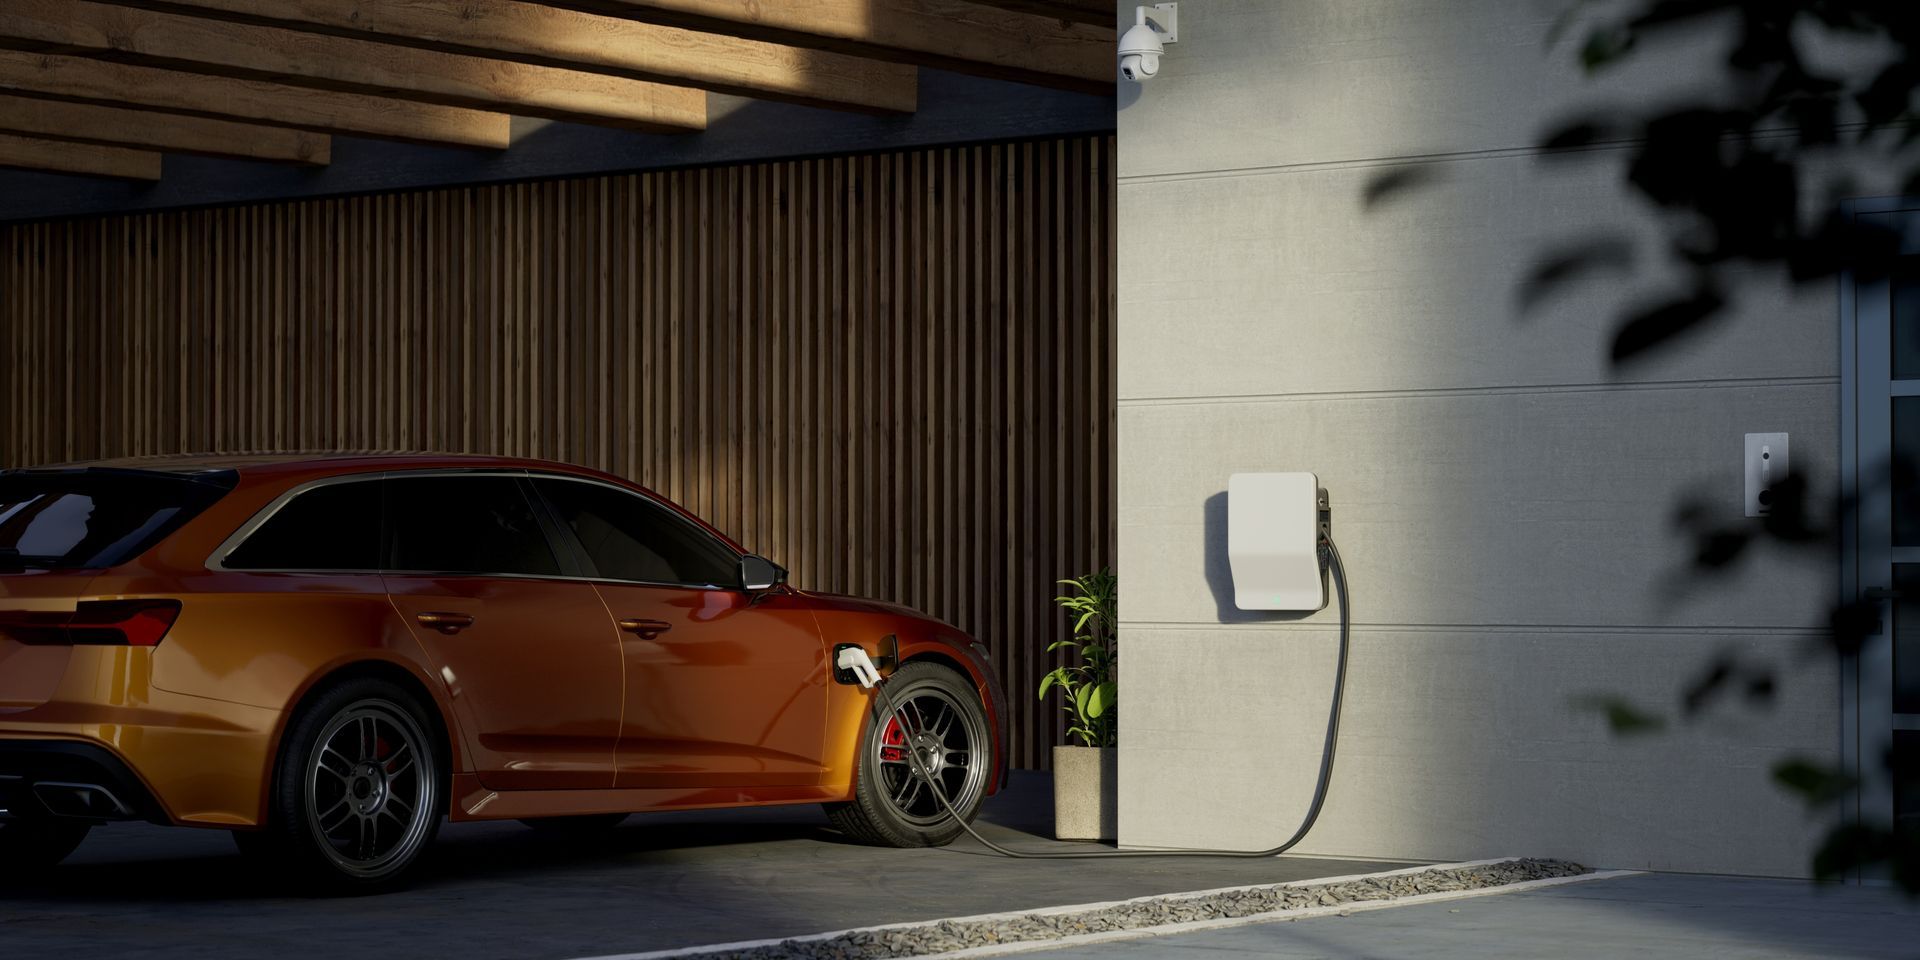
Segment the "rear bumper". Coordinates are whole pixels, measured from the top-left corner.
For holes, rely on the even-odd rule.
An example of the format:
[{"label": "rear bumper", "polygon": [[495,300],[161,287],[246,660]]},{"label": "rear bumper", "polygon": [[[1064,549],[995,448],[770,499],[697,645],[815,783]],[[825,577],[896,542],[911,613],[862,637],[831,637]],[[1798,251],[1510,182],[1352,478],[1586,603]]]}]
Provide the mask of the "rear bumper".
[{"label": "rear bumper", "polygon": [[150,789],[118,755],[100,745],[76,741],[19,739],[0,741],[0,819],[68,818],[88,821],[137,820],[168,824],[170,820]]},{"label": "rear bumper", "polygon": [[[106,786],[134,815],[107,819],[143,819],[161,823],[215,827],[251,827],[261,822],[267,775],[271,765],[272,715],[266,711],[213,703],[225,717],[184,711],[170,714],[150,708],[133,710],[89,705],[50,704],[40,710],[0,718],[0,776],[34,777],[69,783],[86,783],[87,774],[110,779]],[[112,788],[115,783],[127,787],[127,794]],[[77,714],[56,719],[45,714]],[[49,760],[61,756],[79,759]]]},{"label": "rear bumper", "polygon": [[[210,826],[251,826],[259,823],[273,740],[281,718],[276,710],[167,692],[148,683],[150,649],[83,645],[70,649],[70,658],[40,703],[0,705],[0,775],[39,775],[43,767],[62,777],[72,764],[81,764],[75,777],[54,782],[85,783],[85,775],[108,776],[128,788],[133,798],[105,785],[137,818]],[[49,755],[80,759],[48,760]]]}]

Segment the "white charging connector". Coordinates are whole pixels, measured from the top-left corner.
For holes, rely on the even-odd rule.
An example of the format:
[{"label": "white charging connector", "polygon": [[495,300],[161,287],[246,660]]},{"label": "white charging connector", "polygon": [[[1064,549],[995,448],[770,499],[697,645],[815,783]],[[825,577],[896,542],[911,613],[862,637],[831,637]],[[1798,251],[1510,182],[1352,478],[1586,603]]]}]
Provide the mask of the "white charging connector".
[{"label": "white charging connector", "polygon": [[857,646],[847,645],[839,650],[836,662],[837,669],[852,671],[862,687],[870,689],[877,685],[881,678],[876,666],[865,650]]}]

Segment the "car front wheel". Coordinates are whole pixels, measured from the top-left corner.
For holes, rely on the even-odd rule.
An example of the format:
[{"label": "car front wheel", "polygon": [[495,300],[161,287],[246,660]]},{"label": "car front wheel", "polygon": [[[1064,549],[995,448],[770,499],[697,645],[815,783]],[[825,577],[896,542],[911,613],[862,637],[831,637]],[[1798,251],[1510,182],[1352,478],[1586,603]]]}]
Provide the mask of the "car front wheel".
[{"label": "car front wheel", "polygon": [[[826,805],[830,820],[848,837],[862,843],[902,847],[939,846],[952,841],[963,831],[931,787],[937,782],[953,809],[969,822],[978,814],[994,762],[990,724],[979,696],[964,676],[942,665],[922,662],[905,664],[887,680],[886,690],[906,720],[889,714],[880,695],[872,696],[871,716],[860,745],[854,798],[850,802]],[[921,761],[917,769],[906,751],[914,750]]]}]

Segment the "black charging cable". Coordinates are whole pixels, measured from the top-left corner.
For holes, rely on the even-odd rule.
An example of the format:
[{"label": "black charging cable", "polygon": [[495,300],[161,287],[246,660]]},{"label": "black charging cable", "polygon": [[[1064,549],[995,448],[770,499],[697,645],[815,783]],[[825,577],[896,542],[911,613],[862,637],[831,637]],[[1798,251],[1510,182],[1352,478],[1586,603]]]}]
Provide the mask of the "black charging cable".
[{"label": "black charging cable", "polygon": [[[1347,583],[1340,557],[1330,535],[1323,534],[1320,545],[1335,584],[1340,610],[1339,653],[1328,726],[1314,794],[1303,822],[1289,839],[1277,846],[1259,851],[1184,850],[1021,851],[1002,846],[982,835],[956,810],[936,777],[929,775],[917,750],[909,743],[906,752],[915,774],[924,780],[945,812],[979,843],[1004,856],[1022,859],[1092,859],[1114,857],[1194,857],[1265,858],[1280,855],[1297,845],[1311,830],[1322,810],[1329,789],[1336,750],[1350,643],[1351,622]],[[913,729],[907,716],[899,710],[883,682],[874,685],[887,709],[905,731]]]}]

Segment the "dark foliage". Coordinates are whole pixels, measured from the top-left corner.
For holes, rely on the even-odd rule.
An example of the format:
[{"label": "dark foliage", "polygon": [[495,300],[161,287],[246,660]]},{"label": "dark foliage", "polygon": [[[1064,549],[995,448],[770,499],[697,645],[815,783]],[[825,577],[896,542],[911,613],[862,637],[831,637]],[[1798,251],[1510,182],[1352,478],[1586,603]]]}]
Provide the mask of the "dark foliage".
[{"label": "dark foliage", "polygon": [[1628,272],[1634,263],[1634,251],[1631,242],[1616,236],[1603,236],[1578,241],[1551,253],[1524,281],[1520,295],[1520,304],[1523,311],[1531,310],[1561,288],[1590,277]]},{"label": "dark foliage", "polygon": [[1431,167],[1426,165],[1407,165],[1392,168],[1371,178],[1364,191],[1363,201],[1366,206],[1371,208],[1431,183],[1436,177]]},{"label": "dark foliage", "polygon": [[[1728,292],[1762,269],[1801,284],[1831,284],[1845,272],[1864,280],[1883,278],[1898,252],[1898,236],[1843,216],[1839,201],[1863,192],[1848,170],[1895,171],[1895,182],[1871,189],[1874,195],[1920,188],[1920,0],[1589,0],[1574,3],[1549,37],[1593,73],[1632,70],[1637,54],[1653,47],[1702,49],[1706,37],[1728,40],[1713,94],[1693,103],[1629,103],[1561,118],[1538,141],[1547,163],[1603,149],[1619,151],[1626,182],[1661,227],[1657,256],[1684,278],[1676,290],[1653,291],[1615,322],[1609,358],[1618,370],[1658,355],[1724,319]],[[1839,809],[1859,781],[1822,761],[1793,757],[1775,766],[1776,782],[1837,823],[1812,864],[1822,878],[1877,870],[1920,896],[1920,835],[1883,824],[1845,823]],[[1834,536],[1855,505],[1815,503],[1801,481],[1775,488],[1773,514],[1764,524],[1717,524],[1703,503],[1683,503],[1674,518],[1693,545],[1690,565],[1696,578],[1722,577],[1761,550],[1834,550]],[[1574,284],[1629,272],[1638,262],[1633,244],[1617,236],[1596,234],[1553,249],[1519,287],[1519,308],[1531,312]],[[1752,662],[1730,650],[1720,655],[1678,691],[1677,717],[1689,723],[1730,699],[1750,708],[1770,706],[1783,664]],[[1884,597],[1843,602],[1826,617],[1830,630],[1810,656],[1854,655],[1881,638]],[[1668,728],[1667,717],[1614,696],[1596,695],[1580,702],[1604,717],[1617,735],[1644,735]],[[1415,176],[1398,172],[1368,191],[1368,205],[1401,196],[1421,184]],[[1901,485],[1915,470],[1895,463],[1861,483]]]},{"label": "dark foliage", "polygon": [[[1724,64],[1726,100],[1647,111],[1628,106],[1604,116],[1574,116],[1543,137],[1544,147],[1561,150],[1611,141],[1627,143],[1626,181],[1662,218],[1669,260],[1692,278],[1692,289],[1622,318],[1615,331],[1610,358],[1617,366],[1630,364],[1713,322],[1725,309],[1726,270],[1735,266],[1775,267],[1796,283],[1829,282],[1847,270],[1862,278],[1882,276],[1898,251],[1898,236],[1842,217],[1836,202],[1854,188],[1842,171],[1862,165],[1893,168],[1920,137],[1920,1],[1834,2],[1779,0],[1638,0],[1589,22],[1579,55],[1589,70],[1626,69],[1635,50],[1662,39],[1695,40],[1702,31],[1731,30],[1735,41]],[[1761,547],[1831,549],[1833,524],[1815,519],[1826,512],[1843,518],[1850,504],[1823,511],[1798,478],[1775,492],[1775,511],[1760,528],[1703,524],[1704,510],[1682,508],[1679,520],[1694,542],[1694,568],[1705,576],[1729,570]],[[1841,823],[1828,837],[1813,863],[1817,876],[1834,877],[1871,869],[1884,870],[1911,893],[1920,894],[1920,838],[1877,824]],[[1690,720],[1737,692],[1751,705],[1771,704],[1779,664],[1749,662],[1729,651],[1718,656],[1680,691],[1680,715]],[[1802,797],[1815,812],[1835,812],[1859,783],[1854,776],[1821,762],[1795,757],[1776,765],[1775,782]],[[1855,653],[1881,630],[1879,602],[1851,601],[1831,612],[1825,656]],[[1843,61],[1878,65],[1828,70],[1813,65],[1808,47],[1852,41],[1883,43],[1879,60],[1855,54]],[[1622,257],[1605,245],[1591,248],[1581,263],[1554,263],[1541,288],[1575,280],[1590,269],[1613,269]],[[1903,179],[1910,189],[1920,189],[1920,165]],[[1545,297],[1530,284],[1523,307]],[[1597,8],[1582,3],[1569,16],[1594,13]],[[1809,220],[1808,208],[1829,211]]]},{"label": "dark foliage", "polygon": [[[1548,157],[1608,144],[1624,146],[1626,181],[1660,218],[1666,234],[1665,257],[1691,278],[1685,290],[1662,297],[1619,322],[1610,356],[1616,364],[1629,364],[1711,322],[1724,308],[1725,271],[1746,265],[1777,267],[1796,282],[1825,281],[1848,269],[1869,277],[1887,266],[1899,240],[1884,229],[1841,217],[1837,202],[1857,189],[1845,173],[1849,160],[1869,159],[1878,168],[1894,167],[1920,139],[1915,97],[1920,82],[1920,4],[1907,0],[1844,3],[1783,0],[1640,0],[1628,3],[1576,3],[1555,32],[1585,27],[1579,58],[1593,72],[1630,69],[1636,51],[1662,41],[1695,42],[1704,34],[1731,32],[1735,40],[1722,68],[1726,80],[1716,101],[1647,108],[1636,104],[1567,117],[1540,138]],[[1618,244],[1596,242],[1551,259],[1524,287],[1520,305],[1530,310],[1556,286],[1576,282],[1595,270],[1615,270],[1624,259]],[[1815,63],[1807,48],[1846,46],[1877,51],[1840,58],[1867,66],[1833,72]],[[1904,180],[1920,191],[1920,162],[1914,162]],[[1809,219],[1808,208],[1827,211]]]}]

